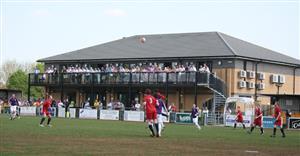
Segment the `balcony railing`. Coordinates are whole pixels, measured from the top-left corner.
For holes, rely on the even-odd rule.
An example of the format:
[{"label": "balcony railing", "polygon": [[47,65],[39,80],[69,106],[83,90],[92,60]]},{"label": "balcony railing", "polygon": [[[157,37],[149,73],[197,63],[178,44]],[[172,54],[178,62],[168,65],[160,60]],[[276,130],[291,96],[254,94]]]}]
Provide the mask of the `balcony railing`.
[{"label": "balcony railing", "polygon": [[97,73],[49,73],[41,73],[37,74],[33,73],[29,74],[30,85],[102,85],[125,84],[157,84],[189,85],[206,85],[210,87],[224,95],[226,95],[226,87],[225,83],[214,75],[209,73],[203,72],[109,72],[111,73],[103,72]]}]

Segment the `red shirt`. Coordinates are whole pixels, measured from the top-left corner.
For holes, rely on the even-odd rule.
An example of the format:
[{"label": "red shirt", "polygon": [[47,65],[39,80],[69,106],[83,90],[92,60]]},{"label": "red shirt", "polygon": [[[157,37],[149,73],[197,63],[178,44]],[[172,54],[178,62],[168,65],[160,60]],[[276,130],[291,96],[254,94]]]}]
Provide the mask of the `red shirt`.
[{"label": "red shirt", "polygon": [[275,112],[274,110],[275,116],[275,120],[281,112],[281,108],[277,105],[276,107],[275,105]]},{"label": "red shirt", "polygon": [[243,118],[242,113],[239,109],[237,112],[237,117],[238,119],[242,119]]},{"label": "red shirt", "polygon": [[48,111],[48,109],[51,105],[52,101],[49,99],[45,100],[45,101],[43,105],[43,111]]},{"label": "red shirt", "polygon": [[156,112],[156,104],[157,102],[155,98],[151,95],[146,95],[144,98],[145,103],[146,101],[146,112],[149,113]]},{"label": "red shirt", "polygon": [[[261,109],[258,107],[256,107],[255,110],[255,116],[257,117],[261,115],[262,113]],[[263,117],[260,117],[256,119],[261,119]]]}]

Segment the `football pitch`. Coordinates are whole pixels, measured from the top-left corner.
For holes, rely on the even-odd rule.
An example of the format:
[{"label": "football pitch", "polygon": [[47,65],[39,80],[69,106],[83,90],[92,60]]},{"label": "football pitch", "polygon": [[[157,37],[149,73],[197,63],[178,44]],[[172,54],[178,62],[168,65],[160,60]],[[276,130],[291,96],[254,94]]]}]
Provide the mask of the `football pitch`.
[{"label": "football pitch", "polygon": [[192,125],[166,124],[166,128],[163,132],[160,138],[151,138],[149,131],[146,127],[146,123],[136,122],[113,121],[93,120],[52,118],[52,123],[53,127],[39,127],[40,117],[24,117],[11,121],[7,115],[0,115],[0,156],[11,155],[49,155],[53,156],[62,155],[119,155],[123,156],[132,155],[229,155],[233,156],[252,155],[300,155],[300,131],[286,131],[287,137],[282,138],[278,129],[276,138],[270,138],[271,133],[271,129],[266,129],[264,135],[259,135],[259,129],[255,129],[251,135],[247,134],[245,130],[238,128],[234,130],[230,127],[204,127],[199,131]]}]

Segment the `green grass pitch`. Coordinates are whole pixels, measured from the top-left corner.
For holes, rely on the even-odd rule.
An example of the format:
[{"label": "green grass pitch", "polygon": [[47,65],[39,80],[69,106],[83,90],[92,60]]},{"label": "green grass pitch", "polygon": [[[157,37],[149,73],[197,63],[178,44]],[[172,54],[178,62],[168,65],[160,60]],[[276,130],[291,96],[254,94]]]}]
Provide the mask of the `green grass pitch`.
[{"label": "green grass pitch", "polygon": [[7,115],[0,115],[0,156],[11,155],[47,155],[51,156],[66,155],[118,155],[122,156],[131,155],[234,155],[238,156],[247,155],[300,155],[300,131],[286,131],[287,137],[282,139],[278,129],[276,138],[270,138],[271,133],[271,129],[267,129],[262,137],[259,134],[259,129],[255,129],[251,135],[247,134],[246,131],[240,128],[234,130],[230,127],[202,127],[201,131],[197,130],[193,125],[166,124],[166,129],[164,130],[161,138],[153,138],[149,137],[149,132],[146,127],[146,123],[136,122],[113,121],[93,120],[53,118],[52,123],[53,127],[39,127],[40,117],[24,117],[11,121]]}]

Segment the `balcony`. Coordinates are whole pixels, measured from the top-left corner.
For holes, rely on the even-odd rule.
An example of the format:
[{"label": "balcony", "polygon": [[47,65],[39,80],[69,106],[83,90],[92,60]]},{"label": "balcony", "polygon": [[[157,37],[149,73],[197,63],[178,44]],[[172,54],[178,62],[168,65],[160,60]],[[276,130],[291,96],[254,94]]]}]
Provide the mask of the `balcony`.
[{"label": "balcony", "polygon": [[113,72],[109,73],[105,72],[101,72],[97,73],[58,73],[56,74],[52,73],[48,74],[44,73],[35,74],[33,73],[29,74],[29,85],[34,86],[47,86],[51,85],[64,86],[98,86],[121,85],[132,85],[130,86],[139,85],[143,85],[160,86],[158,85],[167,86],[179,86],[177,87],[186,86],[204,86],[209,88],[221,94],[222,95],[226,96],[226,84],[220,79],[213,74],[204,72]]}]

